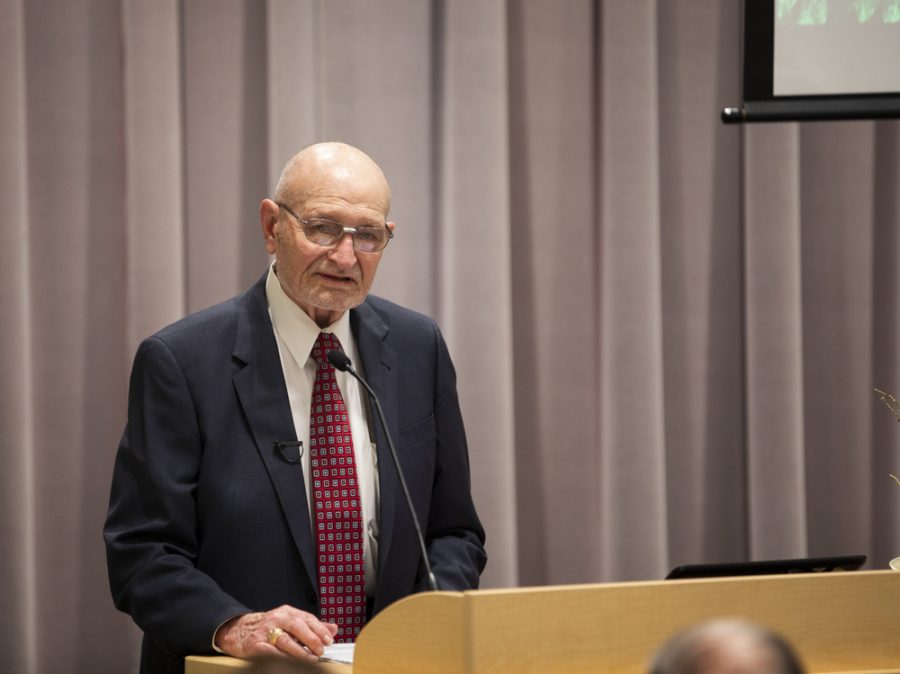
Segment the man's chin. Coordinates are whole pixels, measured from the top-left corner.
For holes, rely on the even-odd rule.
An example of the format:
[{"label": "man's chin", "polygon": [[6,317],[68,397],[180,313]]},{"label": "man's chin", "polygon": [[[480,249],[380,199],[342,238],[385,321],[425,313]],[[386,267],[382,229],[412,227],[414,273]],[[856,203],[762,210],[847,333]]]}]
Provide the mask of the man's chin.
[{"label": "man's chin", "polygon": [[342,313],[360,305],[366,296],[355,293],[337,293],[330,292],[326,293],[320,293],[313,297],[308,298],[308,303],[317,309],[337,313]]}]

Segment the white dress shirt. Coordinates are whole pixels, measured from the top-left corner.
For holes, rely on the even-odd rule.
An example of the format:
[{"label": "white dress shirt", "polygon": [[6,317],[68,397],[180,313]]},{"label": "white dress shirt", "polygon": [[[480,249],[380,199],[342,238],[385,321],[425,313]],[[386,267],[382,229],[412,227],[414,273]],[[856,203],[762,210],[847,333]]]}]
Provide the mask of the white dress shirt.
[{"label": "white dress shirt", "polygon": [[[311,397],[318,366],[309,355],[320,332],[334,333],[358,372],[363,373],[355,342],[350,329],[349,312],[345,312],[334,324],[322,329],[284,293],[272,265],[269,270],[266,285],[266,295],[287,389],[297,440],[302,442],[301,462],[311,518],[310,523],[315,541],[315,526],[310,482],[309,425]],[[367,596],[373,597],[377,579],[378,507],[379,495],[376,448],[370,437],[365,394],[357,380],[347,373],[336,371],[336,378],[349,415],[363,520],[365,524],[364,553]]]}]

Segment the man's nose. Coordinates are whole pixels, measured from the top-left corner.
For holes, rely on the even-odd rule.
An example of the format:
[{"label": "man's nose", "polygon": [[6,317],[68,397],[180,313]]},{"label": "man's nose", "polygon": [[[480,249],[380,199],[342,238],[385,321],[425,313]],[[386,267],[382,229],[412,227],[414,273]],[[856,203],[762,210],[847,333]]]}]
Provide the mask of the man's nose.
[{"label": "man's nose", "polygon": [[353,237],[351,233],[345,232],[339,242],[329,253],[329,257],[334,263],[346,268],[354,266],[357,262],[356,253],[353,246]]}]

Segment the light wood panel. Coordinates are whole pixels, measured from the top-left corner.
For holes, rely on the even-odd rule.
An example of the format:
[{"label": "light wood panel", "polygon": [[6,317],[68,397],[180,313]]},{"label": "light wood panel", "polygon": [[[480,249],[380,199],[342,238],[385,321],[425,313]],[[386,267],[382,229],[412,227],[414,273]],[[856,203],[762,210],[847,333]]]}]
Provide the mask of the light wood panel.
[{"label": "light wood panel", "polygon": [[627,674],[645,672],[648,660],[659,645],[675,631],[712,617],[739,616],[764,624],[785,635],[798,649],[810,672],[836,672],[876,670],[900,671],[900,574],[884,571],[611,584],[417,595],[391,606],[368,625],[358,639],[354,674],[372,674],[427,671],[441,673],[609,672]]},{"label": "light wood panel", "polygon": [[[900,673],[900,574],[890,571],[857,572],[589,585],[418,594],[399,601],[377,616],[365,627],[357,642],[354,667],[334,665],[341,674],[509,674],[546,673],[571,674],[602,671],[607,674],[643,674],[654,651],[676,631],[714,617],[742,617],[763,624],[784,635],[797,648],[810,673]],[[202,658],[189,658],[187,674],[228,674],[232,669],[196,669]]]}]

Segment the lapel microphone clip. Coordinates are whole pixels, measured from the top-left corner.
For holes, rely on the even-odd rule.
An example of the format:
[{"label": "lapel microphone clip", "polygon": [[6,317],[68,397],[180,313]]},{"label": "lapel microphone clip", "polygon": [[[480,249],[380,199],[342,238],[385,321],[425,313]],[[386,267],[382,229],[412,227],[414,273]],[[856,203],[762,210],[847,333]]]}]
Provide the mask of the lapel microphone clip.
[{"label": "lapel microphone clip", "polygon": [[303,441],[274,441],[273,447],[277,453],[279,453],[282,459],[289,464],[298,464],[303,454]]}]

